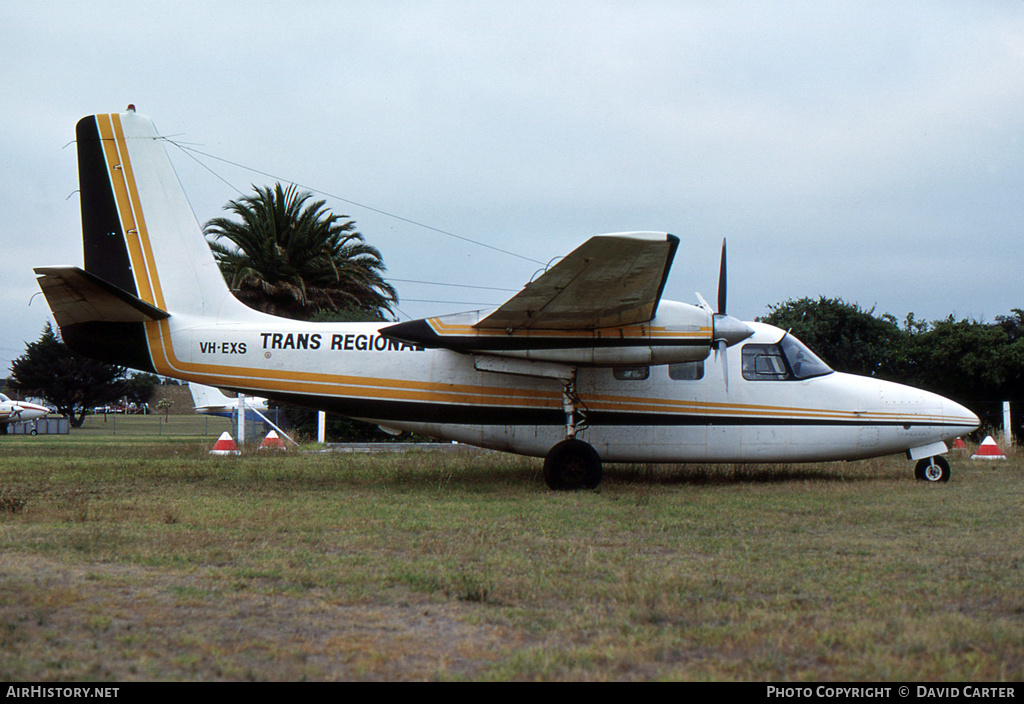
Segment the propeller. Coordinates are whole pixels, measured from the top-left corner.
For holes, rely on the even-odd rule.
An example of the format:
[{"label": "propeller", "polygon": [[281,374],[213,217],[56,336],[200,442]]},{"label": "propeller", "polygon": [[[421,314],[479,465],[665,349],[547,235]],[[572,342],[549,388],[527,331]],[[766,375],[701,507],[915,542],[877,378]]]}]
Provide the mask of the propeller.
[{"label": "propeller", "polygon": [[701,307],[711,314],[713,327],[712,343],[715,348],[716,363],[721,352],[723,369],[726,390],[728,390],[728,371],[727,348],[751,336],[754,332],[751,328],[741,321],[727,314],[727,251],[726,240],[723,238],[719,277],[718,294],[717,298],[718,310],[714,311],[703,297],[697,292]]}]

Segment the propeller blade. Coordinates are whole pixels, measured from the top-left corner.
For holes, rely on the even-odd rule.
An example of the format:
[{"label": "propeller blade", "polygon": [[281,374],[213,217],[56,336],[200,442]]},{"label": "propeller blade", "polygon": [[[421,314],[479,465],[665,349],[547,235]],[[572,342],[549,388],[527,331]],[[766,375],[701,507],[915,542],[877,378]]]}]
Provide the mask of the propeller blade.
[{"label": "propeller blade", "polygon": [[727,239],[723,238],[719,276],[718,297],[718,310],[714,311],[698,291],[697,296],[702,308],[712,315],[714,358],[716,363],[721,362],[726,393],[729,386],[729,376],[727,352],[729,346],[736,344],[754,334],[754,330],[740,321],[727,315]]},{"label": "propeller blade", "polygon": [[701,307],[703,309],[709,313],[714,314],[714,312],[710,306],[700,293],[696,292],[697,297]]},{"label": "propeller blade", "polygon": [[726,315],[727,299],[727,276],[726,241],[723,237],[719,278],[718,301],[718,306],[717,313],[721,315]]}]

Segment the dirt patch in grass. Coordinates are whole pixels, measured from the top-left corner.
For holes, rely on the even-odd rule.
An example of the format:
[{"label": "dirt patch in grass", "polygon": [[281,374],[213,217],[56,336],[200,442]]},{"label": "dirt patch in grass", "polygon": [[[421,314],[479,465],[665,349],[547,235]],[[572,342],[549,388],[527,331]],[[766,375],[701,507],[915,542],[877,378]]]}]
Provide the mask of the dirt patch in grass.
[{"label": "dirt patch in grass", "polygon": [[330,597],[313,590],[304,594],[269,594],[261,590],[236,589],[203,575],[104,563],[71,565],[36,556],[7,554],[0,556],[0,679],[12,680],[14,673],[42,680],[149,680],[153,679],[216,680],[403,680],[471,678],[496,660],[500,648],[523,637],[502,626],[471,622],[473,605],[431,601],[413,594],[392,605],[332,603]]}]

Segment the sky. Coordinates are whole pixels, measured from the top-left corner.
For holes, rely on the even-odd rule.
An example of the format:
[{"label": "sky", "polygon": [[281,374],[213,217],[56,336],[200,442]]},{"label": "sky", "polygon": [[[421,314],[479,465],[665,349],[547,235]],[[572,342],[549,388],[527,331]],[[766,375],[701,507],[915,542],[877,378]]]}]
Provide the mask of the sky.
[{"label": "sky", "polygon": [[728,313],[748,321],[791,299],[826,296],[902,318],[992,320],[1024,306],[1024,1],[834,1],[515,1],[503,2],[361,1],[73,2],[0,0],[0,322],[1,374],[52,319],[31,269],[82,262],[74,126],[80,117],[135,106],[175,143],[170,155],[200,223],[222,215],[226,202],[273,182],[296,183],[354,221],[368,243],[379,249],[399,295],[400,320],[500,306],[548,263],[597,233],[630,231],[669,231],[682,239],[664,297],[680,301],[716,300],[721,241],[728,239]]}]

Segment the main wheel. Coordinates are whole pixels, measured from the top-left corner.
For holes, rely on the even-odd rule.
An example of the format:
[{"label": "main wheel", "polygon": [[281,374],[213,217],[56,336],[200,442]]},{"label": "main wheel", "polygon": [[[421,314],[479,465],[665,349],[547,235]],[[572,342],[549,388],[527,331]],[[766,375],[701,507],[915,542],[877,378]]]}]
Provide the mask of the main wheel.
[{"label": "main wheel", "polygon": [[941,482],[948,482],[950,478],[950,467],[948,461],[939,455],[919,460],[915,468],[915,475],[918,480],[932,483]]},{"label": "main wheel", "polygon": [[576,439],[567,439],[553,446],[545,458],[544,467],[544,478],[550,489],[560,491],[586,489],[595,489],[602,479],[602,469],[600,457],[594,448],[587,443]]}]

